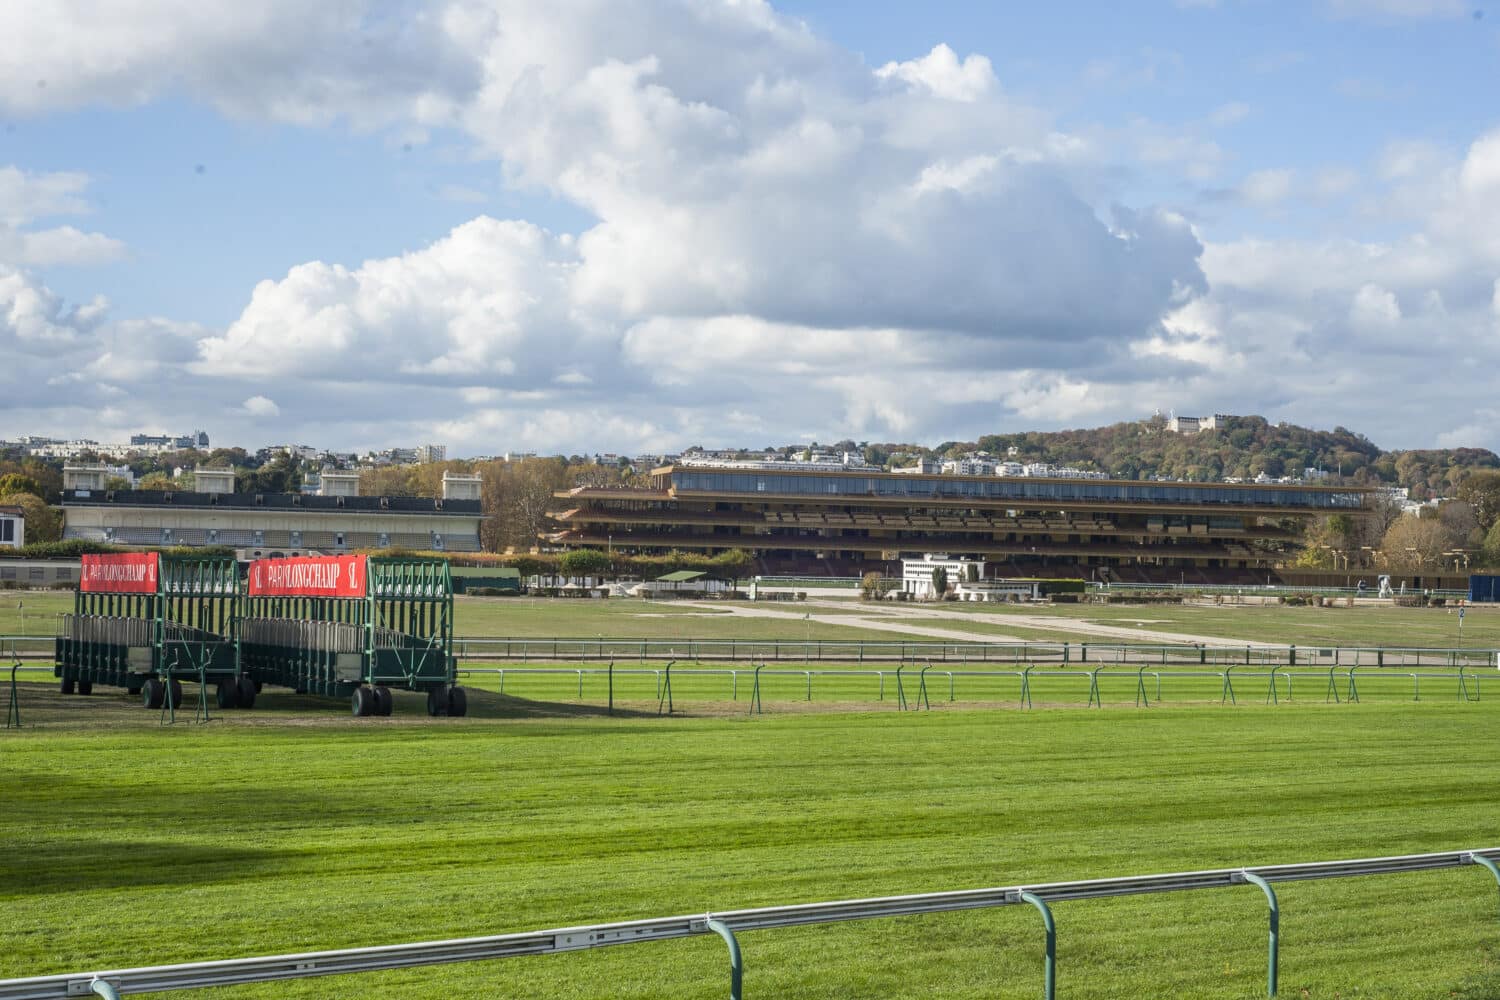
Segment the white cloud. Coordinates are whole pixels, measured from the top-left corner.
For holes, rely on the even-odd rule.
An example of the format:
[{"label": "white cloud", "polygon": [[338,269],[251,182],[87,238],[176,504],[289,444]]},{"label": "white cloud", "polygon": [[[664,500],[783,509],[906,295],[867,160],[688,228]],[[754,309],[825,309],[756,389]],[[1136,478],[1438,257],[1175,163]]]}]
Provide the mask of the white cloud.
[{"label": "white cloud", "polygon": [[882,80],[899,80],[915,88],[921,88],[938,97],[954,101],[971,102],[981,99],[996,89],[998,84],[990,62],[985,56],[971,54],[961,61],[947,44],[938,44],[924,57],[904,62],[889,62],[875,71],[875,75]]},{"label": "white cloud", "polygon": [[86,214],[90,209],[84,194],[91,180],[86,174],[75,172],[29,173],[12,166],[0,167],[0,264],[29,267],[100,263],[122,257],[126,249],[121,241],[95,232],[84,232],[70,225],[39,230],[30,227],[38,220],[57,216]]},{"label": "white cloud", "polygon": [[1249,203],[1260,206],[1268,206],[1277,204],[1289,197],[1292,191],[1294,172],[1288,169],[1267,169],[1253,172],[1247,176],[1240,186],[1240,194]]},{"label": "white cloud", "polygon": [[1390,326],[1399,322],[1402,316],[1401,310],[1394,293],[1374,283],[1366,283],[1356,292],[1351,303],[1349,317],[1351,322],[1356,328],[1374,326]]},{"label": "white cloud", "polygon": [[255,418],[274,418],[280,415],[281,409],[274,401],[262,395],[255,395],[244,400],[241,409],[249,416]]},{"label": "white cloud", "polygon": [[1217,127],[1225,127],[1242,121],[1249,117],[1252,111],[1250,105],[1244,102],[1236,101],[1224,104],[1215,109],[1208,117],[1209,123]]}]

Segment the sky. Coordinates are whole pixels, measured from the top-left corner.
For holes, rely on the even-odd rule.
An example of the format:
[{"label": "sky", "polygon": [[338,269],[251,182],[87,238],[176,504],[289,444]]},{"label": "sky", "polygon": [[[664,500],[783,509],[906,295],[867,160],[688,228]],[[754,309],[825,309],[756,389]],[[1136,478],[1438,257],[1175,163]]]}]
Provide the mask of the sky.
[{"label": "sky", "polygon": [[1061,5],[879,0],[364,0],[229,2],[210,0],[0,0],[0,439],[30,434],[120,442],[132,433],[207,430],[217,444],[303,443],[342,451],[443,442],[453,457],[518,452],[631,454],[849,440],[934,444],[992,433],[1086,427],[1162,414],[1234,413],[1364,433],[1384,448],[1500,447],[1500,111],[1500,5],[1456,0],[1144,0]]}]

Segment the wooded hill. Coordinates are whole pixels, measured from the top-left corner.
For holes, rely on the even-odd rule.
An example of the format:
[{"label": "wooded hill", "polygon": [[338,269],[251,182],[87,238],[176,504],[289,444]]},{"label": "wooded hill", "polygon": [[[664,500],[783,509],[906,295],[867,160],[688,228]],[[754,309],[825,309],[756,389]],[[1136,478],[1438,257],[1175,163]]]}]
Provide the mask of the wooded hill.
[{"label": "wooded hill", "polygon": [[976,442],[947,442],[933,449],[894,445],[875,446],[866,451],[953,457],[975,450],[986,451],[1004,461],[1011,446],[1017,449],[1016,461],[1040,461],[1102,471],[1119,478],[1163,477],[1196,481],[1218,481],[1231,477],[1251,479],[1263,472],[1273,477],[1301,476],[1306,468],[1323,469],[1338,481],[1363,485],[1389,484],[1410,487],[1413,499],[1454,495],[1457,485],[1474,471],[1500,468],[1500,457],[1490,450],[1474,448],[1386,451],[1362,435],[1342,427],[1327,432],[1284,423],[1274,425],[1259,416],[1228,417],[1219,428],[1186,435],[1168,430],[1165,417],[1089,429],[985,435]]}]

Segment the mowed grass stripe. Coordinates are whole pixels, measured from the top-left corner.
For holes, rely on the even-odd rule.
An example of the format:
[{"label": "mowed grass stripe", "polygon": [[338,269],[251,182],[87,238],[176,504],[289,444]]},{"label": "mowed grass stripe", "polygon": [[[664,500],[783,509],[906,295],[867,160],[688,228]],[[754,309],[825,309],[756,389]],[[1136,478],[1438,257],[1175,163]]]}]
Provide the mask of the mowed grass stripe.
[{"label": "mowed grass stripe", "polygon": [[[230,715],[210,726],[162,730],[140,718],[92,730],[37,729],[5,734],[0,776],[4,976],[498,932],[701,910],[1075,878],[1447,849],[1496,843],[1494,702],[1082,711],[961,711],[612,720],[358,720]],[[1378,996],[1496,996],[1490,957],[1499,938],[1490,876],[1477,869],[1284,887],[1284,988]],[[763,997],[1033,996],[1039,988],[1040,929],[1033,912],[1005,911],[746,935],[750,988]],[[1251,889],[1058,906],[1067,996],[1255,996],[1263,991],[1264,902]],[[721,996],[725,990],[722,945],[696,941],[388,975],[214,991],[225,996],[345,996],[366,988],[390,995]]]}]

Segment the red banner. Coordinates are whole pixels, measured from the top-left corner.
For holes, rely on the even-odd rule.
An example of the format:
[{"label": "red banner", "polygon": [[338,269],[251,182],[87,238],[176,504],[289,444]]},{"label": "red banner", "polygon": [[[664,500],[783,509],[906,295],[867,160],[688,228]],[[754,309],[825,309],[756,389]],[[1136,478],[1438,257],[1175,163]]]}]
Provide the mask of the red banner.
[{"label": "red banner", "polygon": [[365,596],[367,557],[363,555],[336,556],[254,560],[250,565],[248,593],[252,596],[315,596],[357,598]]},{"label": "red banner", "polygon": [[159,554],[154,552],[132,553],[85,555],[81,556],[80,590],[86,592],[153,594],[158,593]]}]

